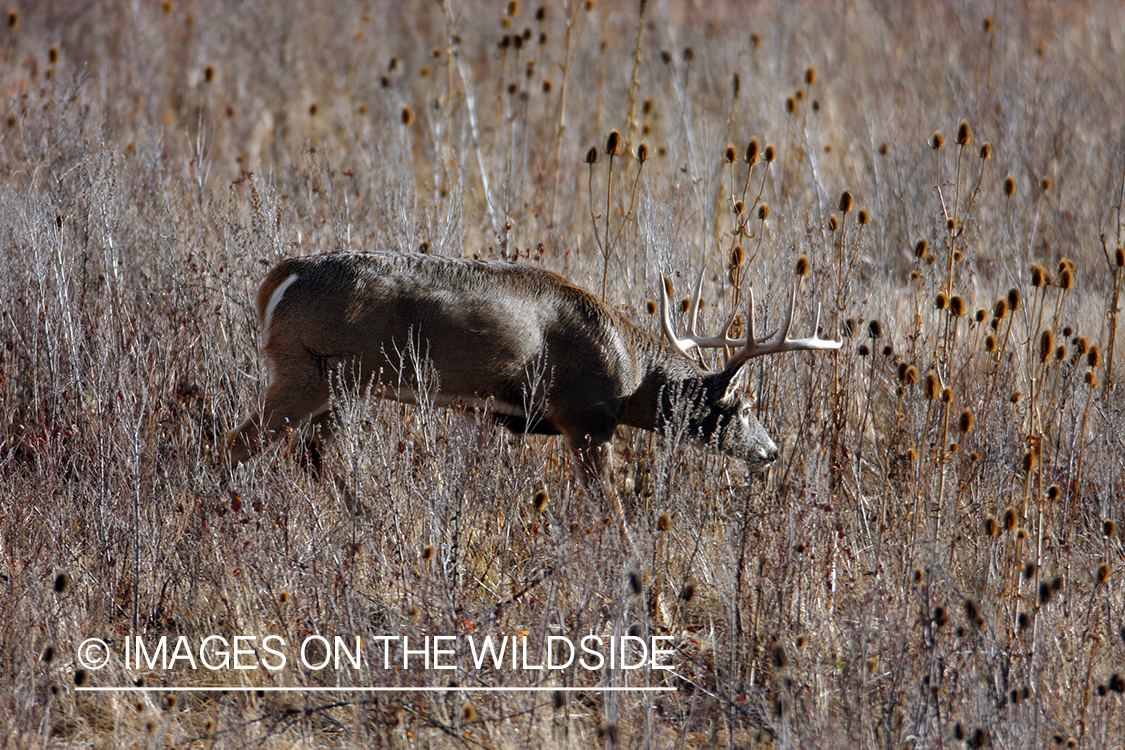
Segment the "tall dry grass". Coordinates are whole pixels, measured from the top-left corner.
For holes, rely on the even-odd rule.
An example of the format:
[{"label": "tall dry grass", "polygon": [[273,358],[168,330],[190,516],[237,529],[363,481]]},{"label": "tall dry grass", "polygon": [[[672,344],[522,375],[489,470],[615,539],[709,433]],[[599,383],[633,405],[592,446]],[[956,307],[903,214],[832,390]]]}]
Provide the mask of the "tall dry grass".
[{"label": "tall dry grass", "polygon": [[[632,746],[932,747],[1123,746],[1125,665],[1121,540],[1124,413],[1118,339],[1125,142],[1121,7],[1112,1],[983,10],[963,3],[737,5],[625,3],[486,4],[170,2],[11,5],[0,30],[0,227],[0,623],[5,745]],[[230,477],[219,468],[215,442],[258,403],[264,376],[251,297],[270,263],[295,253],[421,249],[440,254],[514,259],[558,270],[657,332],[651,309],[663,272],[685,298],[701,269],[708,330],[755,289],[759,326],[770,327],[799,277],[800,330],[822,302],[824,330],[845,340],[839,355],[789,355],[753,364],[747,386],[783,456],[765,477],[685,445],[678,435],[619,434],[619,482],[645,560],[630,562],[613,522],[576,482],[560,440],[514,435],[446,410],[345,398],[334,462],[351,495],[301,469],[299,450],[280,444]],[[667,633],[677,642],[675,674],[639,673],[633,683],[676,687],[672,693],[92,693],[74,691],[87,685],[203,686],[217,677],[188,670],[79,669],[75,653],[83,639],[251,634],[408,635],[491,634]],[[445,672],[362,670],[222,673],[224,685],[447,686]],[[526,686],[526,672],[457,672],[460,686]],[[622,684],[622,677],[592,672],[547,683],[575,687]],[[605,155],[609,132],[622,133],[621,153]]]}]

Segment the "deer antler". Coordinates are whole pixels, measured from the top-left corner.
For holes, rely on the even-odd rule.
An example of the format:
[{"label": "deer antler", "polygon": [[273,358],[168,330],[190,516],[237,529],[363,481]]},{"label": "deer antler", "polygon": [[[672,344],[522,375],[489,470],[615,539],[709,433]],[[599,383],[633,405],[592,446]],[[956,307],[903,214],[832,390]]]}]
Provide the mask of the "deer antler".
[{"label": "deer antler", "polygon": [[794,339],[789,336],[796,296],[797,286],[793,287],[785,316],[777,330],[771,335],[760,338],[755,338],[754,298],[752,286],[748,291],[747,318],[747,337],[743,339],[732,339],[725,335],[734,319],[733,313],[721,329],[724,334],[717,336],[700,336],[696,330],[700,290],[698,286],[689,306],[690,314],[688,335],[682,338],[677,336],[672,325],[669,308],[668,291],[671,282],[666,277],[662,277],[661,296],[661,316],[663,331],[672,346],[687,357],[691,348],[739,347],[738,351],[727,360],[724,367],[742,363],[755,357],[791,351],[810,350],[835,350],[841,347],[841,341],[820,339],[815,332],[819,329],[820,309],[818,304],[813,336],[808,338]]}]

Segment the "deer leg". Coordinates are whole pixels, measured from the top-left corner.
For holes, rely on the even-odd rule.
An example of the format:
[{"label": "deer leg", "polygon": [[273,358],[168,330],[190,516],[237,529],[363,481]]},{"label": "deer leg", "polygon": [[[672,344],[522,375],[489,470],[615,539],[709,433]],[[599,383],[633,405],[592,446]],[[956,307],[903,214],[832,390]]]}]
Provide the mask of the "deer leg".
[{"label": "deer leg", "polygon": [[250,417],[236,429],[225,434],[224,457],[232,467],[239,465],[256,452],[263,445],[269,442],[289,428],[298,429],[312,417],[327,411],[330,393],[327,381],[312,359],[295,366],[291,364],[283,373],[278,374],[267,388],[265,402],[261,412]]},{"label": "deer leg", "polygon": [[602,494],[611,511],[616,517],[620,532],[632,556],[639,560],[640,556],[628,527],[623,507],[617,493],[613,475],[613,448],[611,432],[609,437],[600,441],[592,436],[587,435],[575,447],[576,463],[585,485],[595,492]]}]

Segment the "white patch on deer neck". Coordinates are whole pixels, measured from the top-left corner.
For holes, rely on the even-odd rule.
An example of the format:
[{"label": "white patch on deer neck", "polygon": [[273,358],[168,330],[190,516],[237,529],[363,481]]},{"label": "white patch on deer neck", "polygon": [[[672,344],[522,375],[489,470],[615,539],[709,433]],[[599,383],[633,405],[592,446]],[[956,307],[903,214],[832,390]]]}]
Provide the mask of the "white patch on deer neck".
[{"label": "white patch on deer neck", "polygon": [[275,289],[271,296],[263,317],[262,326],[262,344],[267,343],[272,319],[275,310],[282,298],[286,290],[299,278],[297,273],[292,274]]}]

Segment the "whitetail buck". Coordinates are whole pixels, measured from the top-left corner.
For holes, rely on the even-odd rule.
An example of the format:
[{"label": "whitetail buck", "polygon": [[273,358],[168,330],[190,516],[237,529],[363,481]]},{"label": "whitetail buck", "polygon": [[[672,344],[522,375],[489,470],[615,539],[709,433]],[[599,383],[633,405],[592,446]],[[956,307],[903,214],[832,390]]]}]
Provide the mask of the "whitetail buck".
[{"label": "whitetail buck", "polygon": [[[793,300],[775,336],[755,340],[751,295],[746,340],[695,336],[698,286],[689,337],[678,339],[671,327],[666,292],[662,289],[662,321],[673,350],[561,276],[531,266],[399,253],[331,254],[285,260],[271,270],[256,295],[264,352],[270,373],[263,410],[226,435],[225,450],[230,463],[241,463],[265,441],[286,431],[314,425],[328,438],[332,373],[339,373],[349,384],[401,402],[417,402],[419,388],[434,387],[433,403],[485,408],[493,418],[515,431],[565,435],[578,457],[578,464],[588,484],[613,496],[609,445],[619,424],[657,431],[679,418],[693,440],[748,462],[752,469],[762,469],[777,458],[777,448],[733,383],[740,369],[751,357],[784,351],[839,348],[839,342],[813,338],[789,339]],[[707,372],[686,354],[694,346],[738,347],[720,372]],[[420,362],[428,364],[437,381],[418,383]]]}]

